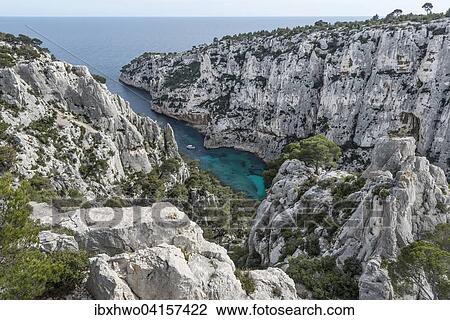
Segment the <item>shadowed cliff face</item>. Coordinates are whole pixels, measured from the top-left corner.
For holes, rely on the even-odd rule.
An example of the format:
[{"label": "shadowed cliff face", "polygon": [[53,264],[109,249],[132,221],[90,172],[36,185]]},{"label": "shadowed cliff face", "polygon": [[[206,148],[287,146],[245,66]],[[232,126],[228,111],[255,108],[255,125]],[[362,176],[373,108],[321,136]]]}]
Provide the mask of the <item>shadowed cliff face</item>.
[{"label": "shadowed cliff face", "polygon": [[450,95],[450,19],[443,19],[428,23],[405,23],[349,30],[342,28],[326,31],[307,32],[288,35],[264,35],[232,40],[228,38],[178,54],[145,54],[124,67],[121,81],[150,91],[154,98],[154,110],[187,121],[199,127],[205,134],[205,146],[231,146],[254,152],[266,159],[275,157],[287,142],[321,132],[338,144],[355,147],[372,147],[379,138],[389,132],[398,132],[406,126],[418,141],[418,152],[425,155],[444,168],[450,159],[449,115],[447,111]]}]

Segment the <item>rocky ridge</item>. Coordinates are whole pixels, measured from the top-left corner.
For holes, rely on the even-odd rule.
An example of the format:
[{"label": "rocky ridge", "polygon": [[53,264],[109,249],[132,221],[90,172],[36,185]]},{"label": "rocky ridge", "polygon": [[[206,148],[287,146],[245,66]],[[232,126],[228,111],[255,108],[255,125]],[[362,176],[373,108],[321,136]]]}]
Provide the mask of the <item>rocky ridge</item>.
[{"label": "rocky ridge", "polygon": [[281,168],[266,199],[260,205],[249,239],[250,259],[259,259],[259,263],[266,266],[279,266],[286,269],[289,262],[288,258],[300,255],[319,256],[331,256],[337,259],[337,264],[342,266],[347,259],[355,259],[361,263],[363,268],[359,281],[359,298],[364,299],[391,299],[395,297],[387,271],[382,266],[383,261],[395,260],[401,249],[414,241],[421,239],[429,232],[433,231],[436,225],[449,222],[450,191],[443,170],[433,165],[424,157],[416,156],[415,138],[386,138],[378,142],[373,152],[371,164],[359,180],[352,174],[341,171],[325,171],[318,175],[298,160],[287,161]]},{"label": "rocky ridge", "polygon": [[[87,195],[91,198],[109,196],[113,194],[118,183],[134,172],[148,173],[167,159],[175,158],[181,161],[172,129],[168,126],[163,129],[155,122],[147,117],[142,117],[133,112],[127,102],[117,95],[110,93],[104,85],[95,80],[85,66],[74,66],[64,62],[54,60],[49,54],[38,47],[23,44],[0,41],[0,48],[13,48],[17,53],[23,46],[34,52],[32,57],[15,56],[16,61],[9,68],[0,68],[0,93],[1,121],[7,128],[4,133],[8,137],[9,143],[2,141],[2,145],[11,145],[15,150],[17,160],[12,170],[26,178],[30,178],[37,174],[51,178],[54,187],[59,191],[76,190]],[[189,175],[185,166],[181,166],[180,171],[173,176],[172,183],[183,181]]]},{"label": "rocky ridge", "polygon": [[450,100],[449,19],[444,18],[427,23],[405,22],[355,28],[339,27],[328,30],[294,32],[285,34],[271,33],[238,38],[226,37],[211,44],[198,46],[189,51],[175,54],[146,53],[123,68],[121,78],[123,82],[149,91],[154,98],[153,108],[157,111],[193,124],[205,133],[205,146],[210,147],[228,146],[248,150],[268,160],[276,157],[287,143],[316,134],[322,133],[339,145],[352,148],[372,148],[378,139],[388,132],[405,132],[417,138],[417,151],[445,170],[450,158],[449,118],[446,110]]}]

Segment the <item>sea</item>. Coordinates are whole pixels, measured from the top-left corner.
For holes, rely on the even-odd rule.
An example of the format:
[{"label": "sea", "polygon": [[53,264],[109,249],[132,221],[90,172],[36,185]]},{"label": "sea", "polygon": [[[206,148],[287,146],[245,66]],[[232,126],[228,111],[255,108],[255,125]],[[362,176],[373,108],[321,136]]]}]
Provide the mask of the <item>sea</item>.
[{"label": "sea", "polygon": [[[107,86],[109,90],[123,97],[137,113],[150,117],[163,125],[169,123],[174,130],[180,152],[190,159],[198,161],[201,168],[212,173],[224,184],[254,199],[263,199],[267,191],[262,176],[266,163],[253,154],[230,148],[207,149],[203,147],[204,137],[196,130],[182,121],[178,121],[156,113],[151,110],[151,97],[147,92],[129,87],[119,82],[120,69],[134,58],[145,52],[177,52],[187,50],[199,44],[212,42],[215,37],[262,30],[272,30],[282,27],[291,27],[307,25],[319,20],[331,22],[359,20],[357,17],[302,17],[200,18],[194,17],[178,18],[162,17],[158,18],[88,17],[0,17],[0,31],[15,34],[24,34],[43,41],[43,47],[47,48],[59,59],[78,65],[87,65],[92,73],[104,75],[107,79]],[[188,145],[196,146],[195,150],[187,150]]]}]

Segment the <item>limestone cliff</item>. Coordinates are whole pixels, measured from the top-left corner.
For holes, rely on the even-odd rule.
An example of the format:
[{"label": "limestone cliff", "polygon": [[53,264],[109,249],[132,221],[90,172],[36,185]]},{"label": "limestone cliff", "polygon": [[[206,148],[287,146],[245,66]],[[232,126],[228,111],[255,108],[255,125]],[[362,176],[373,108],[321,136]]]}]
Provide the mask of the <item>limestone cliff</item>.
[{"label": "limestone cliff", "polygon": [[414,137],[406,138],[385,138],[380,140],[374,148],[371,164],[360,178],[344,171],[329,171],[316,175],[313,170],[297,160],[287,161],[281,168],[267,197],[259,207],[249,240],[250,263],[256,261],[266,266],[279,266],[286,268],[290,258],[300,255],[319,256],[331,256],[337,259],[337,263],[342,266],[347,259],[355,259],[362,264],[362,273],[359,279],[359,298],[364,299],[392,299],[394,295],[386,270],[381,267],[382,261],[395,260],[401,249],[415,241],[421,239],[438,225],[449,222],[450,193],[443,170],[431,164],[426,158],[417,156]]},{"label": "limestone cliff", "polygon": [[301,31],[263,33],[239,37],[226,37],[211,44],[198,46],[189,51],[176,54],[144,54],[124,67],[121,79],[125,83],[148,90],[154,97],[153,110],[196,124],[205,134],[205,145],[209,147],[230,146],[254,152],[266,159],[270,159],[277,155],[286,143],[321,132],[343,147],[373,147],[377,140],[388,132],[405,132],[414,136],[418,141],[417,151],[446,170],[450,159],[449,115],[447,111],[450,97],[450,20],[445,18],[427,23],[407,22],[354,28],[344,26],[315,31],[307,28]]},{"label": "limestone cliff", "polygon": [[[52,182],[58,191],[76,190],[86,194],[91,198],[114,194],[115,185],[134,172],[147,173],[167,159],[173,158],[180,159],[172,130],[168,125],[164,130],[148,117],[142,117],[133,112],[128,103],[120,97],[109,92],[105,86],[94,79],[87,68],[82,66],[74,66],[64,62],[54,60],[47,52],[33,44],[29,44],[13,37],[2,34],[4,40],[0,42],[0,48],[10,60],[9,63],[0,67],[0,119],[5,129],[2,133],[1,147],[9,146],[16,156],[16,160],[12,168],[2,168],[12,171],[25,178],[30,178],[37,174],[51,178]],[[187,175],[185,167],[174,180],[182,181]]]}]

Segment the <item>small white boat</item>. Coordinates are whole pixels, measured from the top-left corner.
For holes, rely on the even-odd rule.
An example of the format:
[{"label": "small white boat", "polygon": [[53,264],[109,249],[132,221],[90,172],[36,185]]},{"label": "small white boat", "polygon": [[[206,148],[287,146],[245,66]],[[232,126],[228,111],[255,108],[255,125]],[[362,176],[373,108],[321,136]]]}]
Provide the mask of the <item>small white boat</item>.
[{"label": "small white boat", "polygon": [[193,145],[188,145],[185,147],[189,150],[194,150],[197,148]]}]

